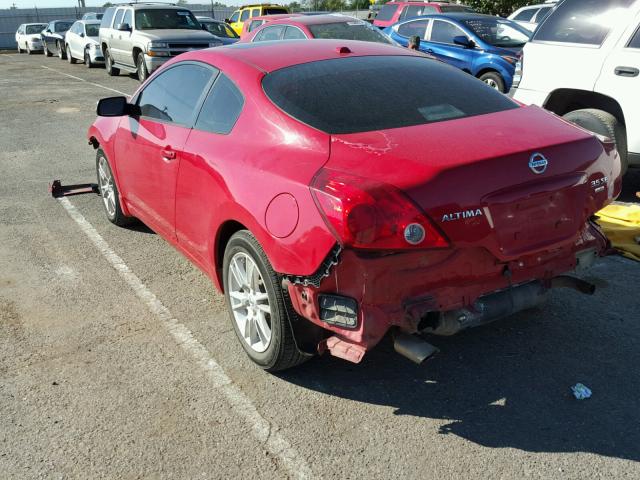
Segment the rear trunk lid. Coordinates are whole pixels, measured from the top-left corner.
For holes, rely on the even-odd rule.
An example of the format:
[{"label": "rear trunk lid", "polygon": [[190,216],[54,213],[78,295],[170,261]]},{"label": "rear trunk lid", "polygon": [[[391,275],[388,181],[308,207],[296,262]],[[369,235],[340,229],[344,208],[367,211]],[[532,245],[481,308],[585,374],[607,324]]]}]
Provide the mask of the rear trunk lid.
[{"label": "rear trunk lid", "polygon": [[503,261],[575,241],[587,219],[619,192],[619,163],[609,142],[604,146],[598,139],[537,107],[524,107],[496,113],[411,127],[333,136],[330,159],[325,167],[391,184],[399,188],[428,214],[455,247],[484,246]]}]

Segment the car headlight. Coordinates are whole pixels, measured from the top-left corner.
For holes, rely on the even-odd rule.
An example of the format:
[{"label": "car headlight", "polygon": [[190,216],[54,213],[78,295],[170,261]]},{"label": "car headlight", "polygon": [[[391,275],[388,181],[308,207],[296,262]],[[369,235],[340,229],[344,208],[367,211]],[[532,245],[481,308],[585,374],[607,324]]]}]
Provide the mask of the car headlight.
[{"label": "car headlight", "polygon": [[154,49],[161,49],[168,48],[168,44],[165,42],[152,41],[148,43],[147,47],[149,50]]},{"label": "car headlight", "polygon": [[505,55],[501,55],[501,59],[502,58],[509,63],[513,65],[514,65],[517,63],[518,59],[519,58],[511,56]]}]

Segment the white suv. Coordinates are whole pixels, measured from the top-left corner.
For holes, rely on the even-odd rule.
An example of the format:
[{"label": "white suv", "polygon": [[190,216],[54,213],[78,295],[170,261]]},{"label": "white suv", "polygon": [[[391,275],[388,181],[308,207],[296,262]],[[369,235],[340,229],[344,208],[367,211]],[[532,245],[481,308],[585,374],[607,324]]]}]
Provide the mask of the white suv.
[{"label": "white suv", "polygon": [[640,166],[640,0],[563,0],[539,26],[529,43],[524,47],[522,59],[517,68],[511,95],[520,102],[542,106],[587,129],[614,139],[620,153],[623,171],[629,166]]}]

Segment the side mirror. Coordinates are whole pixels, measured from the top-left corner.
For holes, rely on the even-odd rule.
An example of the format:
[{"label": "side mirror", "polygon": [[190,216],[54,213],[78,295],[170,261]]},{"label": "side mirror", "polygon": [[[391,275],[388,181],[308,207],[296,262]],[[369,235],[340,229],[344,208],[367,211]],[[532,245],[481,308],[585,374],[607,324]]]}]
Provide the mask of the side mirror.
[{"label": "side mirror", "polygon": [[117,26],[117,30],[120,31],[131,31],[131,28],[129,24],[127,23],[121,23]]},{"label": "side mirror", "polygon": [[208,31],[206,24],[202,23],[201,24],[201,29],[205,31]]},{"label": "side mirror", "polygon": [[139,109],[137,106],[129,104],[125,96],[118,96],[116,97],[109,97],[100,99],[97,105],[96,112],[98,116],[107,117],[115,117],[129,115],[135,115],[139,114]]},{"label": "side mirror", "polygon": [[85,35],[84,33],[80,33],[80,35],[79,35],[82,39],[83,37],[84,39]]},{"label": "side mirror", "polygon": [[225,18],[224,21],[225,23],[230,24],[231,22],[229,18]]},{"label": "side mirror", "polygon": [[462,46],[466,48],[473,48],[475,47],[475,43],[471,40],[465,36],[460,35],[462,36],[456,36],[452,39],[454,44]]}]

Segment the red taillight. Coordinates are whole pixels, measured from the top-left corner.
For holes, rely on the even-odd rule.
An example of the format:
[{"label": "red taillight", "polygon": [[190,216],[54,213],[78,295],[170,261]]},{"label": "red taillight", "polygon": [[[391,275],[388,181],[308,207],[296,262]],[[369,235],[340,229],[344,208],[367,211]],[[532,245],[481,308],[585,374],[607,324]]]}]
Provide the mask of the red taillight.
[{"label": "red taillight", "polygon": [[419,208],[415,205],[399,190],[393,186],[327,169],[321,169],[312,182],[311,190],[317,205],[330,228],[344,246],[362,249],[391,250],[442,248],[449,247],[448,242]]}]

